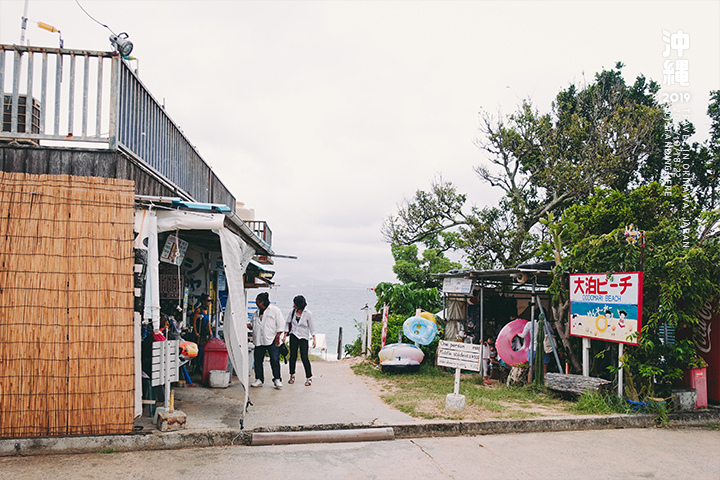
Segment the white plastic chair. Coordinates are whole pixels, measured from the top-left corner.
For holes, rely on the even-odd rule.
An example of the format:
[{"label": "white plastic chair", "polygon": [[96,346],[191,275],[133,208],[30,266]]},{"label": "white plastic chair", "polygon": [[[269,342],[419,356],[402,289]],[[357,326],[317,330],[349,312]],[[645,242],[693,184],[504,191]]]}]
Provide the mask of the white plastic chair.
[{"label": "white plastic chair", "polygon": [[321,355],[325,354],[324,355],[324,359],[327,360],[327,344],[326,335],[324,334],[316,334],[315,337],[316,342],[316,346],[315,348],[320,350]]}]

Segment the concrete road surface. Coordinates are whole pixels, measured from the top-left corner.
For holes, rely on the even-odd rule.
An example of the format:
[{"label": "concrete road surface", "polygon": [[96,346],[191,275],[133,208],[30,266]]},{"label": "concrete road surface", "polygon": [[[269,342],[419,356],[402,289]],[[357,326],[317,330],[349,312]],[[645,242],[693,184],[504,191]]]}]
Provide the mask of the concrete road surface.
[{"label": "concrete road surface", "polygon": [[647,479],[720,479],[720,430],[689,428],[685,429],[628,429],[419,439],[356,443],[224,447],[142,452],[0,458],[0,478],[17,480],[32,479],[164,479],[187,480],[236,479],[360,479],[364,480],[435,479]]}]

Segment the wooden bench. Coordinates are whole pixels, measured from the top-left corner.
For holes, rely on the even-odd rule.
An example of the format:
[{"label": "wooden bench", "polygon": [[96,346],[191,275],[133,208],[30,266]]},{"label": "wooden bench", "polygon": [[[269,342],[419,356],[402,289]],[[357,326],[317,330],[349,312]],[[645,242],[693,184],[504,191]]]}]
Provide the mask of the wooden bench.
[{"label": "wooden bench", "polygon": [[579,375],[552,373],[547,373],[544,380],[547,388],[551,390],[578,395],[582,395],[586,391],[595,391],[599,393],[603,393],[611,388],[611,382],[604,379]]}]

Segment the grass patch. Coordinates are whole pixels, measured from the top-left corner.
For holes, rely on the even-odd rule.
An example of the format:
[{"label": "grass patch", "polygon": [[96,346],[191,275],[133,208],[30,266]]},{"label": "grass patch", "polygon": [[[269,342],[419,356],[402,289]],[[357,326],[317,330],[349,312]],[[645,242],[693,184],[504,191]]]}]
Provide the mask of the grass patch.
[{"label": "grass patch", "polygon": [[97,453],[104,454],[108,454],[117,453],[117,450],[113,448],[106,448],[101,450]]},{"label": "grass patch", "polygon": [[578,401],[572,406],[572,410],[576,413],[581,414],[609,414],[620,413],[624,414],[633,412],[631,406],[618,396],[612,393],[601,394],[597,392],[592,392],[588,391],[579,397]]},{"label": "grass patch", "polygon": [[389,405],[416,418],[429,419],[454,419],[477,420],[496,418],[524,418],[547,415],[560,415],[567,414],[570,403],[551,393],[545,388],[532,385],[517,387],[509,387],[495,382],[491,387],[484,385],[478,373],[465,373],[461,375],[459,394],[465,395],[465,410],[461,412],[445,411],[446,396],[454,391],[454,374],[434,365],[422,365],[418,373],[406,374],[395,374],[383,373],[379,367],[370,362],[366,361],[351,367],[357,375],[364,375],[376,381],[381,391],[380,396]]}]

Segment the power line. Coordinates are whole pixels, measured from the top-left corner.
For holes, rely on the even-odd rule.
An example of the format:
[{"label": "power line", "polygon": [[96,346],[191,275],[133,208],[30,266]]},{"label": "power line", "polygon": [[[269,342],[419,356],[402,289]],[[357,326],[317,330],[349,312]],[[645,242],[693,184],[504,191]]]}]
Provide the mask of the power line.
[{"label": "power line", "polygon": [[86,15],[91,19],[100,25],[106,28],[114,35],[116,35],[114,31],[112,31],[108,25],[102,23],[96,19],[86,11],[80,3],[79,0],[75,0],[77,4]]}]

